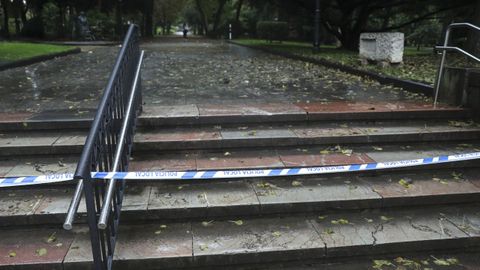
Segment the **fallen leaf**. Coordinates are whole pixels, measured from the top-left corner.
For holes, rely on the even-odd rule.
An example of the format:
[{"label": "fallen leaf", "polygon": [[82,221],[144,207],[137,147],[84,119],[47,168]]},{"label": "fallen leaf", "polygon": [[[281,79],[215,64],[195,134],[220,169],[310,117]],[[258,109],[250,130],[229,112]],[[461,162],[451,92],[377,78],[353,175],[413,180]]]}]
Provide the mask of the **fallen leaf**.
[{"label": "fallen leaf", "polygon": [[398,183],[405,188],[408,189],[412,187],[412,180],[408,179],[402,179],[404,178],[400,179]]},{"label": "fallen leaf", "polygon": [[213,220],[211,221],[203,221],[202,224],[203,227],[208,227],[212,225],[213,224]]},{"label": "fallen leaf", "polygon": [[237,220],[233,221],[228,221],[232,223],[233,223],[238,226],[242,226],[244,224],[243,220]]},{"label": "fallen leaf", "polygon": [[280,237],[281,235],[282,234],[278,231],[274,231],[276,232],[272,232],[272,235],[276,237]]},{"label": "fallen leaf", "polygon": [[35,252],[37,256],[45,256],[47,253],[47,249],[45,248],[39,248],[41,249],[37,249]]},{"label": "fallen leaf", "polygon": [[207,250],[208,250],[208,245],[203,244],[199,246],[200,250],[204,251]]},{"label": "fallen leaf", "polygon": [[391,217],[384,216],[380,216],[380,219],[383,221],[389,221],[394,219]]},{"label": "fallen leaf", "polygon": [[381,147],[376,146],[372,146],[373,149],[377,151],[383,151],[383,148]]},{"label": "fallen leaf", "polygon": [[298,181],[292,181],[291,185],[294,187],[297,187],[302,186],[302,182]]},{"label": "fallen leaf", "polygon": [[334,234],[334,231],[330,228],[328,228],[324,230],[323,233],[324,234],[330,235]]},{"label": "fallen leaf", "polygon": [[52,233],[49,237],[48,236],[47,243],[52,243],[56,241],[56,232]]},{"label": "fallen leaf", "polygon": [[339,219],[337,220],[332,220],[331,223],[337,225],[337,224],[344,225],[349,224],[349,221],[345,219]]},{"label": "fallen leaf", "polygon": [[375,269],[380,270],[385,266],[393,266],[393,263],[389,262],[391,261],[385,260],[373,260],[373,263],[372,268]]},{"label": "fallen leaf", "polygon": [[18,256],[17,255],[15,251],[10,251],[12,252],[9,252],[8,256],[11,258]]}]

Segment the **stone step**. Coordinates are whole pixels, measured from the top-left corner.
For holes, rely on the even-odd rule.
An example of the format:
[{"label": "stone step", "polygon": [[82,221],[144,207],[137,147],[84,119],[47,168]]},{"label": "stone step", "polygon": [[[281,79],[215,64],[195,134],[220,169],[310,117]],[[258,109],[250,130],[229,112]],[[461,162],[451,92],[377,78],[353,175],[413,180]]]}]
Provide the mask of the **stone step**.
[{"label": "stone step", "polygon": [[[224,128],[220,126],[206,127],[149,129],[139,130],[135,137],[134,151],[153,151],[166,150],[173,151],[193,149],[218,149],[235,148],[316,145],[343,144],[360,144],[365,145],[383,143],[400,143],[463,140],[474,140],[479,138],[480,128],[476,123],[457,121],[421,121],[388,121],[357,123],[316,123],[297,125],[255,125],[231,127]],[[25,134],[24,132],[12,132],[1,134],[0,139],[0,156],[35,154],[73,154],[80,153],[83,148],[86,136],[86,131],[59,131],[38,131]]]},{"label": "stone step", "polygon": [[[147,106],[145,108],[139,119],[139,125],[145,127],[179,126],[212,124],[216,125],[291,122],[353,120],[384,120],[429,119],[462,119],[471,117],[471,111],[461,108],[444,106],[440,106],[433,110],[432,104],[422,103],[396,102],[379,102],[373,103],[351,102],[326,102],[322,103],[298,104],[268,104],[212,105]],[[96,110],[88,109],[80,110],[48,110],[38,113],[0,113],[0,131],[50,129],[89,129]]]},{"label": "stone step", "polygon": [[[356,256],[376,256],[427,251],[432,253],[436,250],[449,249],[467,249],[479,246],[480,220],[478,213],[479,204],[464,204],[459,205],[376,210],[352,211],[335,214],[328,214],[318,212],[307,215],[290,215],[286,217],[264,217],[240,219],[190,221],[170,223],[162,221],[139,225],[121,225],[115,255],[114,269],[164,269],[194,267],[229,266],[241,264],[264,263],[320,259],[325,262]],[[91,263],[90,243],[87,229],[79,226],[74,232],[65,232],[58,227],[9,228],[0,231],[0,267],[12,269],[87,269]]]},{"label": "stone step", "polygon": [[[134,152],[130,160],[129,171],[179,171],[212,170],[245,169],[262,169],[343,165],[418,159],[446,155],[480,152],[480,143],[468,141],[456,141],[458,142],[430,143],[392,144],[352,145],[336,145],[285,147],[250,149],[241,148],[224,150],[202,151],[183,151],[175,153],[156,153]],[[0,158],[0,177],[10,177],[33,176],[52,174],[71,173],[75,171],[79,155],[29,155],[4,157]],[[445,168],[459,168],[479,166],[477,161],[440,164]],[[404,168],[402,171],[421,169],[426,167]],[[440,166],[429,166],[426,168],[435,168]]]},{"label": "stone step", "polygon": [[[352,174],[297,177],[289,177],[239,180],[193,181],[157,182],[153,181],[143,182],[130,181],[127,187],[122,212],[122,225],[131,222],[167,220],[208,220],[221,217],[234,219],[245,216],[286,215],[319,211],[328,212],[336,212],[354,209],[373,209],[403,206],[434,205],[473,202],[478,202],[480,198],[480,169],[460,169],[424,170],[413,172],[393,172],[378,174]],[[36,187],[0,189],[0,226],[17,226],[47,224],[62,224],[74,190],[74,186],[36,186]],[[84,223],[86,210],[83,201],[79,209],[77,222]]]}]

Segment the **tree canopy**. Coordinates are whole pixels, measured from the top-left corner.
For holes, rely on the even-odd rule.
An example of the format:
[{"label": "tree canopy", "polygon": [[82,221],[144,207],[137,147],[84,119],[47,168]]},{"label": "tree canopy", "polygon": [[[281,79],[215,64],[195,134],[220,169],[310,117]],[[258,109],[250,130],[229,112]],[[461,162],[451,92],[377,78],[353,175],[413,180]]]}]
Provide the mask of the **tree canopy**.
[{"label": "tree canopy", "polygon": [[[90,24],[97,37],[106,39],[120,38],[128,21],[140,24],[144,36],[151,37],[157,34],[169,35],[177,26],[185,24],[196,34],[218,37],[226,35],[229,23],[233,25],[235,36],[247,35],[255,37],[258,21],[283,21],[289,24],[289,38],[296,39],[311,40],[313,35],[314,13],[315,0],[140,0],[0,0],[1,33],[4,38],[12,35],[36,37],[71,38],[75,30],[75,20],[81,12],[86,12]],[[358,48],[359,36],[361,32],[401,31],[405,33],[409,43],[417,45],[425,44],[430,45],[438,41],[442,30],[453,21],[461,21],[480,22],[480,0],[458,0],[454,1],[434,0],[321,0],[321,13],[322,39],[324,43],[336,43],[345,48],[353,50]]]}]

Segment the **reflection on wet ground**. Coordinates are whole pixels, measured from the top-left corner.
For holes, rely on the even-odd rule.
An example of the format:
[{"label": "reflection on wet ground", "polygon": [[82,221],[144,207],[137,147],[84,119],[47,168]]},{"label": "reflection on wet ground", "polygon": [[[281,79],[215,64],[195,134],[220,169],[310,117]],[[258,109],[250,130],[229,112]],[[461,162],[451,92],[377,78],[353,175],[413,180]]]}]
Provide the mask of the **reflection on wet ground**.
[{"label": "reflection on wet ground", "polygon": [[[172,39],[166,40],[161,39],[156,42],[142,44],[147,54],[142,74],[143,96],[147,105],[169,105],[214,103],[219,104],[289,102],[311,102],[337,100],[373,101],[417,100],[426,98],[399,89],[364,80],[356,76],[314,65],[258,52],[253,50],[217,41]],[[68,56],[25,67],[12,69],[0,72],[0,111],[29,111],[33,112],[56,109],[70,109],[95,108],[105,86],[119,47],[107,47],[85,48],[82,53]]]}]

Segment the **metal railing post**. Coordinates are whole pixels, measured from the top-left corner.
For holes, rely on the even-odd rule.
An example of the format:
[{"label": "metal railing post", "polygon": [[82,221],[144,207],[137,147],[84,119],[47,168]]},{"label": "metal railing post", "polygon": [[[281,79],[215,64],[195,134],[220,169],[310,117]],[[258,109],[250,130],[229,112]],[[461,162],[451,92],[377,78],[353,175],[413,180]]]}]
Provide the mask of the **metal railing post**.
[{"label": "metal railing post", "polygon": [[[442,55],[442,57],[437,76],[437,78],[435,86],[434,108],[436,108],[438,100],[440,85],[443,75],[443,70],[446,58],[447,51],[445,50],[443,50]],[[449,39],[450,33],[450,28],[447,28],[446,34],[445,36],[444,45],[445,47],[448,46]]]},{"label": "metal railing post", "polygon": [[[119,141],[116,151],[112,171],[117,173],[125,144],[124,143],[127,130],[130,123],[132,111],[137,91],[140,72],[143,61],[144,51],[142,51],[139,59],[131,92],[127,109],[125,114],[126,116],[123,123]],[[115,185],[115,179],[109,179],[106,194],[104,198],[103,205],[100,216],[98,224],[98,229],[105,229],[107,226],[107,220],[110,213],[111,203],[114,191]]]},{"label": "metal railing post", "polygon": [[442,57],[436,79],[435,85],[434,106],[435,109],[437,105],[441,82],[443,78],[444,69],[445,65],[447,51],[451,50],[452,51],[456,51],[480,63],[480,58],[477,57],[457,47],[452,47],[448,46],[451,30],[455,28],[469,28],[480,32],[480,27],[469,23],[452,23],[447,28],[444,42],[444,46],[436,46],[436,49],[442,50]]}]

